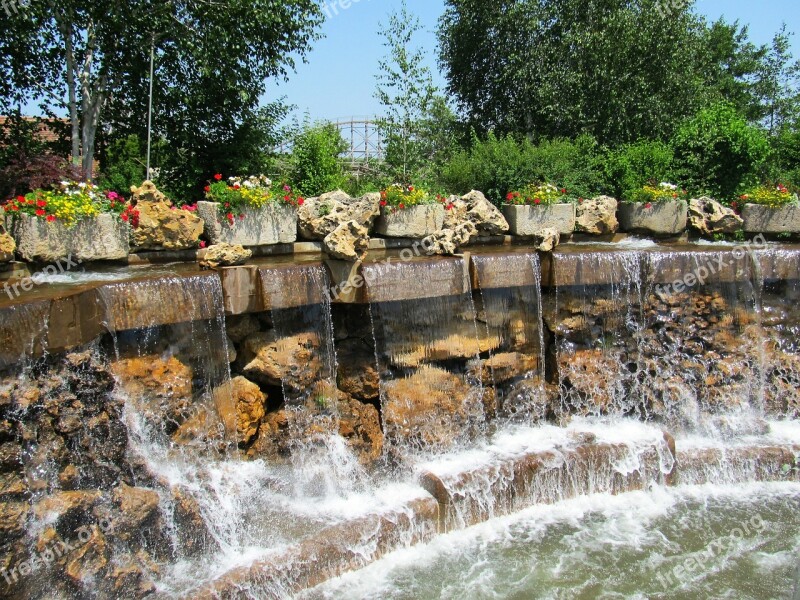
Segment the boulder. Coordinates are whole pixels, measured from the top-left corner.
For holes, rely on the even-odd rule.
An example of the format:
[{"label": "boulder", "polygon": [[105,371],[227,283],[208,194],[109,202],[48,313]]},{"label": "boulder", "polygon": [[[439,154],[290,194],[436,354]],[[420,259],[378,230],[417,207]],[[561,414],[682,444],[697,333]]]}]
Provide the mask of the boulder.
[{"label": "boulder", "polygon": [[133,197],[131,202],[139,213],[138,227],[132,229],[131,240],[134,247],[141,250],[179,250],[193,248],[197,246],[204,227],[204,221],[192,212],[176,209],[170,200],[150,181],[146,181],[139,187],[131,186]]},{"label": "boulder", "polygon": [[369,231],[375,219],[380,213],[380,194],[376,193],[367,194],[359,198],[352,198],[342,191],[339,190],[327,193],[319,197],[306,199],[305,203],[298,208],[298,225],[301,236],[306,239],[323,240],[341,225],[350,221],[354,221]]},{"label": "boulder", "polygon": [[507,352],[495,354],[486,360],[474,359],[467,364],[468,370],[475,378],[480,380],[484,385],[501,384],[517,378],[525,376],[536,369],[539,361],[537,357],[532,355],[518,352]]},{"label": "boulder", "polygon": [[243,314],[226,317],[226,332],[231,341],[237,344],[241,342],[250,335],[257,332],[261,329],[261,325],[256,317],[251,314]]},{"label": "boulder", "polygon": [[475,225],[479,233],[487,235],[500,235],[508,231],[509,227],[508,223],[503,215],[481,192],[473,190],[460,198],[466,205],[466,218]]},{"label": "boulder", "polygon": [[453,255],[457,253],[460,246],[467,245],[478,235],[478,231],[475,225],[470,221],[466,221],[457,225],[451,229],[444,229],[429,236],[423,239],[422,243],[422,247],[425,253],[430,256],[435,255]]},{"label": "boulder", "polygon": [[276,386],[283,385],[288,391],[301,392],[313,385],[317,380],[321,368],[320,355],[320,342],[317,335],[311,331],[278,339],[273,332],[251,334],[242,344],[240,361],[242,365],[242,371],[248,378],[260,383]]},{"label": "boulder", "polygon": [[229,266],[240,265],[252,257],[252,251],[247,249],[240,245],[233,245],[225,243],[221,243],[210,246],[199,261],[201,267],[209,269],[214,269],[223,266]]},{"label": "boulder", "polygon": [[122,541],[129,541],[143,537],[149,537],[160,529],[160,514],[159,510],[160,496],[156,491],[138,487],[133,487],[123,484],[113,490],[112,495],[112,500],[117,510],[113,520],[113,528],[115,536]]},{"label": "boulder", "polygon": [[554,228],[545,228],[538,231],[533,234],[533,244],[536,250],[543,252],[551,252],[560,244],[560,234],[558,230]]},{"label": "boulder", "polygon": [[351,450],[357,455],[360,463],[366,465],[372,465],[381,458],[383,448],[384,436],[381,428],[378,410],[371,404],[366,404],[352,398],[346,397],[339,400],[337,406],[339,414],[338,427],[338,432],[346,441]]},{"label": "boulder", "polygon": [[719,202],[708,197],[689,200],[689,226],[703,235],[711,235],[719,233],[733,233],[741,229],[743,225],[743,219],[730,208],[724,206]]},{"label": "boulder", "polygon": [[443,229],[453,229],[460,224],[468,220],[467,217],[468,207],[467,203],[458,196],[452,195],[448,199],[445,205],[450,207],[445,213],[445,218],[443,224]]},{"label": "boulder", "polygon": [[354,220],[350,220],[340,224],[330,233],[323,239],[323,245],[326,252],[333,258],[353,262],[364,259],[369,248],[369,241],[368,228],[360,224]]},{"label": "boulder", "polygon": [[173,503],[173,517],[175,525],[175,533],[183,551],[190,556],[194,556],[208,550],[217,549],[218,545],[210,531],[202,513],[199,503],[186,489],[179,487],[171,488]]},{"label": "boulder", "polygon": [[618,230],[619,225],[616,214],[618,204],[616,199],[606,196],[599,196],[591,199],[586,199],[579,203],[577,207],[576,220],[576,231],[596,235],[602,235],[614,233]]},{"label": "boulder", "polygon": [[461,378],[446,370],[431,366],[423,366],[409,377],[388,382],[385,386],[385,398],[383,408],[383,420],[386,435],[396,444],[424,449],[449,447],[469,433],[471,424],[483,418],[482,399]]}]

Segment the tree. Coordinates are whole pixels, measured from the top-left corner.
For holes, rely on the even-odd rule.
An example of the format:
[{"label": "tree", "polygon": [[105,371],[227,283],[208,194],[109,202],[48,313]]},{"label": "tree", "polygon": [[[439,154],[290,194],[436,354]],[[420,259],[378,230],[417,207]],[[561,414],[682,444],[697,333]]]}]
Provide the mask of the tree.
[{"label": "tree", "polygon": [[790,51],[790,37],[785,24],[774,36],[771,46],[762,60],[759,71],[759,79],[755,87],[760,97],[764,111],[764,125],[771,135],[777,135],[782,131],[785,125],[794,122],[800,115],[800,91],[798,87],[800,80],[800,61],[792,61],[792,55]]},{"label": "tree", "polygon": [[379,62],[380,72],[377,78],[376,97],[387,112],[379,121],[386,145],[386,162],[397,170],[404,181],[408,182],[410,174],[423,163],[422,143],[423,119],[427,114],[436,90],[433,84],[430,71],[423,63],[424,55],[421,50],[412,48],[413,36],[422,29],[419,19],[409,12],[404,0],[399,12],[390,13],[388,25],[383,27],[384,47],[388,48],[388,55]]},{"label": "tree", "polygon": [[[256,109],[268,77],[281,75],[294,66],[294,55],[303,58],[323,16],[316,0],[231,0],[223,3],[210,0],[131,0],[107,3],[85,0],[62,0],[32,4],[13,18],[18,22],[2,34],[0,49],[5,53],[0,64],[21,86],[15,93],[33,91],[48,109],[66,108],[70,119],[73,161],[80,161],[85,177],[90,177],[103,111],[113,104],[108,124],[128,135],[143,122],[151,47],[157,51],[159,89],[161,96],[160,114],[178,129],[194,120],[204,127],[235,131]],[[41,86],[21,72],[17,65],[34,65]],[[5,102],[13,101],[13,94],[5,93]],[[25,54],[18,48],[27,43]]]},{"label": "tree", "polygon": [[657,0],[504,0],[489,3],[476,0],[448,0],[440,23],[442,44],[439,56],[448,80],[448,88],[457,98],[461,109],[478,131],[497,130],[536,138],[545,137],[574,137],[587,132],[601,143],[614,145],[644,138],[668,138],[675,124],[696,111],[702,101],[702,21],[691,12],[691,1],[663,16]]},{"label": "tree", "polygon": [[338,128],[333,123],[320,123],[313,126],[307,122],[295,138],[290,163],[291,180],[298,189],[307,196],[318,195],[343,187],[345,179],[340,156],[348,147]]}]

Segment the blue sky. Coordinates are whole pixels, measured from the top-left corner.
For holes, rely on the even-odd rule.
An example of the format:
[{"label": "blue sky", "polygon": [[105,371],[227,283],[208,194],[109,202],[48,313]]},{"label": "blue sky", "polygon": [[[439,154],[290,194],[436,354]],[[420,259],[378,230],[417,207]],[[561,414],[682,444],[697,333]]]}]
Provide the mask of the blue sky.
[{"label": "blue sky", "polygon": [[[290,74],[288,82],[271,82],[266,99],[273,100],[285,95],[287,103],[296,105],[299,117],[307,112],[313,120],[322,119],[334,120],[352,117],[371,116],[380,112],[380,106],[374,98],[375,82],[379,59],[387,53],[379,33],[379,23],[386,23],[389,12],[399,9],[401,0],[348,0],[327,0],[328,17],[322,28],[323,39],[315,42],[305,64],[298,64],[296,72]],[[724,15],[727,21],[737,20],[750,25],[750,39],[756,43],[768,43],[784,21],[792,32],[792,24],[800,23],[800,2],[796,0],[696,0],[696,11],[713,21]],[[417,43],[428,52],[428,64],[433,73],[435,83],[443,88],[444,81],[436,62],[437,41],[435,33],[438,19],[444,9],[444,0],[407,0],[408,9],[419,17],[425,30],[417,39]],[[792,39],[794,58],[800,58],[800,29]]]}]

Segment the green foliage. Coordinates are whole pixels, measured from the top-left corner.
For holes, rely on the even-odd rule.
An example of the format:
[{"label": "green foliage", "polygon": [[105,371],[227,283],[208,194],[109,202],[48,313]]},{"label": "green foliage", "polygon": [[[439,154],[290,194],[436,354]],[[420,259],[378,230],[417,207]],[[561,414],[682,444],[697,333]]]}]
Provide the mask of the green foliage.
[{"label": "green foliage", "polygon": [[431,151],[430,145],[439,141],[426,139],[425,133],[430,132],[432,122],[427,120],[435,92],[430,71],[424,64],[424,52],[411,47],[413,38],[422,28],[420,21],[408,11],[405,0],[403,0],[400,11],[391,13],[387,24],[381,32],[388,55],[379,62],[380,71],[377,80],[376,97],[384,108],[385,114],[379,125],[385,140],[386,163],[394,168],[397,177],[409,184],[412,174],[424,164],[426,151]]},{"label": "green foliage", "polygon": [[550,182],[567,189],[569,195],[575,197],[587,197],[597,192],[603,186],[596,141],[590,136],[582,136],[573,141],[560,139],[533,144],[527,139],[520,141],[509,135],[500,137],[491,132],[483,141],[473,134],[471,148],[457,153],[442,170],[442,181],[447,190],[462,194],[472,189],[478,189],[496,204],[501,204],[511,190],[519,190],[533,182]]},{"label": "green foliage", "polygon": [[785,128],[780,134],[771,138],[771,152],[770,169],[768,173],[768,179],[775,181],[782,181],[794,189],[800,189],[800,128],[791,129]]},{"label": "green foliage", "polygon": [[759,186],[749,190],[739,198],[744,202],[763,205],[771,207],[778,207],[797,202],[797,196],[790,191],[787,187],[781,184],[770,184]]},{"label": "green foliage", "polygon": [[130,188],[133,184],[138,186],[145,178],[146,162],[145,150],[137,135],[130,135],[113,141],[105,151],[101,165],[101,175],[98,183],[105,189],[115,191],[120,194],[126,195],[130,194]]},{"label": "green foliage", "polygon": [[769,146],[765,134],[757,128],[748,124],[736,111],[734,107],[724,102],[703,110],[680,126],[673,143],[675,154],[675,170],[681,182],[694,191],[706,192],[719,199],[729,199],[757,183],[769,153]]},{"label": "green foliage", "polygon": [[388,204],[389,206],[402,208],[435,203],[437,198],[424,189],[410,185],[394,184],[381,191],[381,197],[382,205]]},{"label": "green foliage", "polygon": [[321,123],[314,125],[306,124],[296,136],[290,161],[290,179],[301,192],[308,196],[316,196],[342,187],[346,180],[339,155],[347,149],[347,145],[337,127],[330,123]]},{"label": "green foliage", "polygon": [[612,195],[618,198],[629,197],[633,191],[640,189],[649,182],[661,182],[673,180],[673,151],[668,145],[657,141],[641,141],[636,143],[625,145],[617,149],[607,152],[603,161],[603,168],[606,180],[606,189]]}]

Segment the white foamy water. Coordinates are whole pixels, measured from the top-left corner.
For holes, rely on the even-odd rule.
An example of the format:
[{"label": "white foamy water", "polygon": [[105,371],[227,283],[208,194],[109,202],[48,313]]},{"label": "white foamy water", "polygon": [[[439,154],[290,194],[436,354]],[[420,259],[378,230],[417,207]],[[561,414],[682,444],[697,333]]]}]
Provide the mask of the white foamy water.
[{"label": "white foamy water", "polygon": [[800,485],[791,483],[702,486],[631,493],[618,496],[600,494],[565,501],[552,506],[538,506],[464,530],[440,536],[428,544],[398,551],[360,571],[346,574],[304,594],[302,598],[401,599],[509,598],[544,599],[583,598],[651,599],[656,598],[772,598],[789,597],[800,544]]}]

